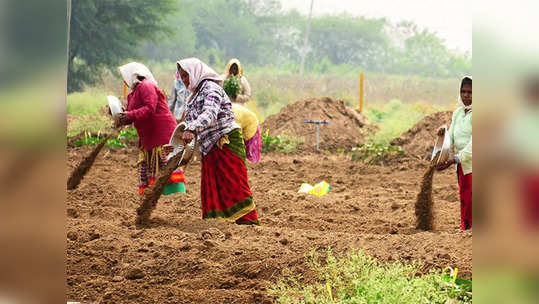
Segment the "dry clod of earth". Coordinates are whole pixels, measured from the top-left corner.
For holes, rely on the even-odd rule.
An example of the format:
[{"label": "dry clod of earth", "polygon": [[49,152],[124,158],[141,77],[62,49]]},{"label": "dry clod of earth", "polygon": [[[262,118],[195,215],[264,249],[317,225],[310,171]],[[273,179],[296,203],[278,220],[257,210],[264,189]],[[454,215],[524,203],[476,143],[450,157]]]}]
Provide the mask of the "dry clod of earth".
[{"label": "dry clod of earth", "polygon": [[129,280],[132,280],[144,278],[145,274],[144,273],[141,269],[136,267],[131,267],[133,268],[128,268],[125,275],[125,278]]}]

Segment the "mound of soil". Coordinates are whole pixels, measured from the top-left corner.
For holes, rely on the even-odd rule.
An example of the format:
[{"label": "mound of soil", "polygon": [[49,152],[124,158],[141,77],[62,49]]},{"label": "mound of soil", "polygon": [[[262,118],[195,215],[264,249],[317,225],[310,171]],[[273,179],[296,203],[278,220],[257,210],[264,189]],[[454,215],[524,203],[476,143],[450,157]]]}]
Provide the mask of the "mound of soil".
[{"label": "mound of soil", "polygon": [[363,142],[364,138],[373,131],[373,127],[368,123],[367,117],[357,111],[346,106],[342,100],[335,100],[326,97],[319,99],[309,99],[296,102],[285,107],[277,114],[268,117],[262,125],[262,131],[269,130],[270,136],[277,136],[283,133],[290,136],[304,139],[304,142],[298,146],[298,150],[305,151],[314,151],[316,143],[316,128],[314,124],[307,124],[304,120],[329,120],[330,125],[320,125],[320,150],[329,150],[334,151],[340,148],[349,149],[358,145]]},{"label": "mound of soil", "polygon": [[452,111],[442,111],[429,115],[425,117],[417,123],[410,129],[398,137],[392,140],[389,144],[401,146],[405,151],[407,155],[426,160],[430,158],[436,139],[436,132],[439,127],[445,124],[449,127],[451,122],[452,115]]}]

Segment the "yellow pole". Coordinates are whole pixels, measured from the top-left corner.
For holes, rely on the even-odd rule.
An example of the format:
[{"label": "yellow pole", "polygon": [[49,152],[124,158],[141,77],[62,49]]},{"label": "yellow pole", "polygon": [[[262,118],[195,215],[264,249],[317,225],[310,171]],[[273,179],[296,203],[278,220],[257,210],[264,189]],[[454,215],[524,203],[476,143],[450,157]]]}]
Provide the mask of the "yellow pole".
[{"label": "yellow pole", "polygon": [[123,83],[123,93],[122,97],[123,95],[123,100],[126,100],[127,94],[127,90],[128,88],[126,84],[125,83],[124,81]]},{"label": "yellow pole", "polygon": [[363,104],[364,86],[364,74],[362,73],[360,73],[359,82],[359,112],[362,112],[363,108]]},{"label": "yellow pole", "polygon": [[[124,82],[126,81],[122,81],[123,85],[123,96],[122,94],[123,100],[126,100],[127,98],[128,87],[126,83]],[[130,63],[126,61],[125,63],[124,61],[124,65]]]}]

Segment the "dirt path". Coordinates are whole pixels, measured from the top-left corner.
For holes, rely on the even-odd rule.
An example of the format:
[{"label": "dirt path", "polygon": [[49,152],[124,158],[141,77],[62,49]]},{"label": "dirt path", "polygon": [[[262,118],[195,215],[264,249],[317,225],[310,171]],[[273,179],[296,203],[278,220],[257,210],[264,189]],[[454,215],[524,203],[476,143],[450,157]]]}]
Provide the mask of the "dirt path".
[{"label": "dirt path", "polygon": [[[358,247],[382,261],[400,261],[422,260],[426,268],[451,266],[458,267],[461,275],[471,278],[472,264],[472,233],[459,231],[458,189],[454,171],[450,170],[435,175],[433,190],[436,231],[420,232],[415,229],[414,203],[427,162],[412,161],[391,167],[369,167],[353,162],[342,156],[304,155],[264,155],[260,164],[249,166],[250,181],[262,223],[262,227],[246,227],[215,220],[206,221],[200,220],[200,162],[192,163],[186,173],[188,195],[161,198],[148,228],[139,230],[134,224],[138,202],[135,150],[102,153],[77,190],[68,191],[67,207],[67,296],[69,300],[105,303],[273,303],[266,291],[279,277],[284,267],[303,274],[308,281],[310,275],[304,263],[304,255],[312,248],[323,251],[329,246],[338,252]],[[295,193],[302,182],[314,184],[323,180],[332,184],[332,191],[324,198]],[[68,167],[72,168],[87,148],[68,149]]]}]

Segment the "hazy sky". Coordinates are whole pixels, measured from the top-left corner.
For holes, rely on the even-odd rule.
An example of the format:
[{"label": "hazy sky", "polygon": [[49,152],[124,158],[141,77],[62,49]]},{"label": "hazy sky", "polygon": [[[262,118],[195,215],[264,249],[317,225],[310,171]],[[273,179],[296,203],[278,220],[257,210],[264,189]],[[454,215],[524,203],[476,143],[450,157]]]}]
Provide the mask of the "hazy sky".
[{"label": "hazy sky", "polygon": [[[337,14],[345,12],[353,15],[371,17],[385,17],[394,22],[404,20],[414,21],[415,23],[438,33],[441,38],[445,39],[448,47],[467,51],[471,51],[472,47],[472,22],[473,8],[470,0],[314,0],[313,14],[317,15],[324,14]],[[290,9],[295,8],[307,15],[310,7],[311,0],[280,0],[284,9]]]}]

